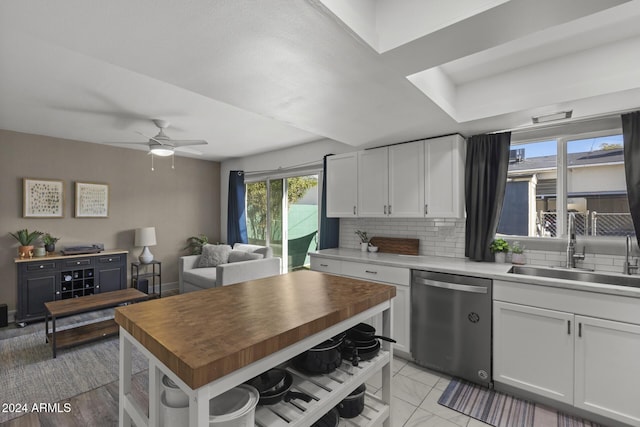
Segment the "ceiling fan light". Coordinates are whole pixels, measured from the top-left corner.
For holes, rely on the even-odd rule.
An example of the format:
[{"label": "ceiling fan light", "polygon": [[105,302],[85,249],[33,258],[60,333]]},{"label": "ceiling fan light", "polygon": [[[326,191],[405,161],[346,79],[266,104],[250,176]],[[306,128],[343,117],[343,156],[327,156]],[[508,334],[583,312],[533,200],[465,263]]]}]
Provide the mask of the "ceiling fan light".
[{"label": "ceiling fan light", "polygon": [[170,156],[174,154],[174,150],[169,148],[159,147],[154,147],[149,151],[153,154],[162,157],[166,157]]}]

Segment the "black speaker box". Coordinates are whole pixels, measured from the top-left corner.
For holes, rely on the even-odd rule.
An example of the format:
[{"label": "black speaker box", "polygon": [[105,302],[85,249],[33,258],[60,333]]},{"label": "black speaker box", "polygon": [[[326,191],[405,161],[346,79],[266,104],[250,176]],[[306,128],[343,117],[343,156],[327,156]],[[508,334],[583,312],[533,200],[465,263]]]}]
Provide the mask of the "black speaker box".
[{"label": "black speaker box", "polygon": [[4,327],[8,326],[8,309],[7,304],[0,304],[0,327]]},{"label": "black speaker box", "polygon": [[140,279],[136,281],[135,278],[133,282],[134,287],[140,291],[145,293],[149,293],[148,284],[148,280],[146,279]]}]

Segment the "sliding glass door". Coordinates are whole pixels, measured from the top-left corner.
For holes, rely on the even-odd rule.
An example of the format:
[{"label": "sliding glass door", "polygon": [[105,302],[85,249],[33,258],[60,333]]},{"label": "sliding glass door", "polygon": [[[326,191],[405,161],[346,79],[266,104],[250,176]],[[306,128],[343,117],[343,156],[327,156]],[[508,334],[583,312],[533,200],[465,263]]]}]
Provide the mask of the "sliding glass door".
[{"label": "sliding glass door", "polygon": [[269,178],[265,180],[246,183],[247,193],[246,207],[247,217],[247,227],[249,243],[271,246],[275,256],[281,257],[285,271],[291,271],[309,265],[307,251],[316,249],[318,222],[318,175],[306,175],[281,178]]}]

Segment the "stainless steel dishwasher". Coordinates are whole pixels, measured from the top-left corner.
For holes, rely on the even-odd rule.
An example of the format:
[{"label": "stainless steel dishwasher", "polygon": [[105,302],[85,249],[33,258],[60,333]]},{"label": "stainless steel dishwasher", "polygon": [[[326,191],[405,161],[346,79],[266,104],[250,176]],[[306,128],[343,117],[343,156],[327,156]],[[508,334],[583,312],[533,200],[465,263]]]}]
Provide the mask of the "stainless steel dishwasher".
[{"label": "stainless steel dishwasher", "polygon": [[416,364],[487,386],[491,386],[491,376],[492,318],[491,314],[492,294],[492,281],[488,279],[418,270],[413,270],[411,286],[411,352]]}]

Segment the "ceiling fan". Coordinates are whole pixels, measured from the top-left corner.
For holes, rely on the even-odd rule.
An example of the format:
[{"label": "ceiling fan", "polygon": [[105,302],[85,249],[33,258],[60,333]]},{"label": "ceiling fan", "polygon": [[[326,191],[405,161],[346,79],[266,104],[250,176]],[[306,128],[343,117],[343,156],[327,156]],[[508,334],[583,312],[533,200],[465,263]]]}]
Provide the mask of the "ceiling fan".
[{"label": "ceiling fan", "polygon": [[146,135],[140,132],[136,132],[149,139],[147,142],[119,142],[116,144],[130,144],[147,145],[151,154],[164,157],[173,155],[175,151],[179,151],[192,154],[202,155],[202,152],[189,148],[189,146],[208,145],[207,141],[201,140],[178,140],[172,139],[165,134],[164,130],[170,126],[170,122],[159,119],[152,119],[153,123],[159,128],[158,134],[152,137]]}]

